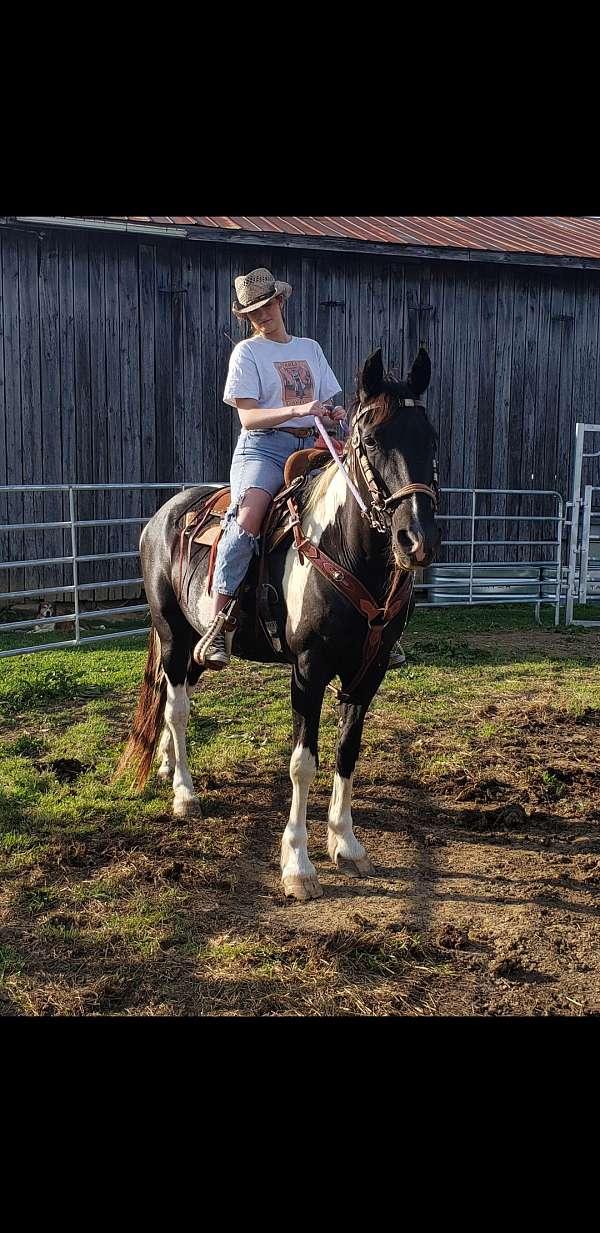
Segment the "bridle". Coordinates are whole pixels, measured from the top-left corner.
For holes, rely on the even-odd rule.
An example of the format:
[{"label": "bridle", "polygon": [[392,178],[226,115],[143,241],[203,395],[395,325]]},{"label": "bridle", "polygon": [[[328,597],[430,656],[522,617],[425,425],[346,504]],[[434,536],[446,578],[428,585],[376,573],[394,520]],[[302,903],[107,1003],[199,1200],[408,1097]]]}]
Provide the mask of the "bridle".
[{"label": "bridle", "polygon": [[[359,424],[367,412],[377,408],[377,403],[369,403],[363,406],[359,403],[353,422],[353,428],[348,447],[356,478],[359,465],[371,498],[371,505],[363,515],[367,518],[374,529],[385,534],[391,529],[392,523],[391,512],[400,502],[414,493],[422,492],[429,496],[432,502],[434,512],[437,512],[439,495],[437,458],[433,459],[433,482],[431,486],[419,483],[408,484],[390,494],[378,484],[369,463],[361,435]],[[416,406],[425,407],[425,403],[420,399],[398,398],[398,403],[402,406]]]}]

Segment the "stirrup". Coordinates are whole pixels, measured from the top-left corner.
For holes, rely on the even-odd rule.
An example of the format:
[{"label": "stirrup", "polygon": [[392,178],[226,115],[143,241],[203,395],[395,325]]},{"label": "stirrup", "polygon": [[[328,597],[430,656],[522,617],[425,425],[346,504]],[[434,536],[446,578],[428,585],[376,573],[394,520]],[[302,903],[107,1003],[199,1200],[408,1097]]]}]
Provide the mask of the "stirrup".
[{"label": "stirrup", "polygon": [[[237,622],[232,613],[236,602],[235,599],[212,619],[205,633],[194,647],[193,658],[200,666],[205,666],[204,655],[215,635],[222,630],[232,635],[237,626]],[[230,643],[227,648],[229,655],[231,651]]]}]

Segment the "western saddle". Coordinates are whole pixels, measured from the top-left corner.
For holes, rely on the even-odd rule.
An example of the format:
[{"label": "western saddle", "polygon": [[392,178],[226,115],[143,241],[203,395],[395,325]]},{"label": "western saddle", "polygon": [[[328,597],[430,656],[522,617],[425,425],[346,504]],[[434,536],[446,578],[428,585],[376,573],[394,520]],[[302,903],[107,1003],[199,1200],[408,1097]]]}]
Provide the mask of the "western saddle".
[{"label": "western saddle", "polygon": [[[293,532],[299,561],[307,561],[341,594],[347,599],[367,622],[360,667],[344,691],[329,686],[341,701],[350,701],[368,669],[378,655],[385,629],[406,608],[406,622],[414,581],[413,573],[396,570],[385,604],[380,606],[359,580],[349,573],[304,535],[297,500],[298,492],[311,472],[325,465],[330,459],[329,451],[313,448],[294,452],[285,463],[283,488],[276,494],[267,510],[260,532],[261,544],[257,579],[243,584],[242,590],[255,591],[255,619],[257,632],[261,630],[275,655],[281,662],[293,662],[283,643],[282,612],[276,590],[268,580],[267,556]],[[223,487],[184,515],[180,530],[177,599],[181,599],[185,571],[189,568],[193,544],[210,546],[207,590],[211,591],[217,548],[222,532],[221,520],[230,504],[230,487]],[[272,592],[275,596],[275,604],[269,599]]]},{"label": "western saddle", "polygon": [[[276,494],[268,508],[260,530],[261,548],[256,586],[256,619],[276,653],[282,655],[282,648],[276,622],[269,608],[266,557],[293,531],[298,511],[287,504],[311,472],[320,468],[331,459],[328,450],[310,448],[294,452],[288,459],[284,468],[284,483],[282,489]],[[222,520],[231,502],[230,487],[222,487],[184,515],[180,530],[178,583],[177,598],[181,598],[185,574],[189,567],[193,545],[204,545],[210,548],[208,572],[208,592],[211,593],[218,544],[223,533]]]}]

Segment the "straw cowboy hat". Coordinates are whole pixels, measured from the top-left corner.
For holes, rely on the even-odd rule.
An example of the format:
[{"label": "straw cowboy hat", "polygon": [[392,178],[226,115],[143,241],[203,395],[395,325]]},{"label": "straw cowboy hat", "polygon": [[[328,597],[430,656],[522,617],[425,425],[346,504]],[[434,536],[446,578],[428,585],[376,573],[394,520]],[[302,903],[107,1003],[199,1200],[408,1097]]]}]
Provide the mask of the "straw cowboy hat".
[{"label": "straw cowboy hat", "polygon": [[237,298],[232,305],[232,310],[236,316],[242,316],[261,307],[280,294],[287,300],[292,292],[292,286],[286,282],[275,280],[271,272],[265,268],[257,268],[248,274],[237,277],[234,284]]}]

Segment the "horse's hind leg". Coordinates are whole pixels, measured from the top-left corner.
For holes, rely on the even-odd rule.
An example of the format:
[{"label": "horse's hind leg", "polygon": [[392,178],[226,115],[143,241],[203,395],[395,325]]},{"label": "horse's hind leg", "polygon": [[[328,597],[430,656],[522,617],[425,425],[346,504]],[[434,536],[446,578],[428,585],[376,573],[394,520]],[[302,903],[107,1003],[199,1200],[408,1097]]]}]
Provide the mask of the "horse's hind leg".
[{"label": "horse's hind leg", "polygon": [[[167,681],[167,696],[165,708],[165,726],[169,733],[169,738],[164,732],[161,739],[160,748],[162,756],[161,771],[166,763],[168,775],[173,759],[173,789],[174,795],[173,812],[176,817],[202,816],[199,798],[195,791],[188,763],[185,735],[190,711],[190,700],[188,694],[188,673],[193,638],[185,632],[177,636],[161,639],[164,671]],[[192,678],[197,681],[198,673]]]},{"label": "horse's hind leg", "polygon": [[289,820],[282,839],[281,860],[282,879],[286,896],[303,901],[322,896],[323,892],[316,875],[316,871],[308,857],[306,820],[308,792],[317,770],[318,762],[318,731],[325,684],[321,679],[311,681],[309,673],[304,678],[296,666],[292,675],[292,696],[294,747],[290,762],[290,774],[293,790]]},{"label": "horse's hind leg", "polygon": [[[157,752],[160,762],[157,774],[160,779],[165,781],[173,777],[176,765],[175,749],[170,726],[165,722]],[[198,679],[201,674],[194,663],[188,673],[186,688],[188,699],[192,697],[198,687]]]},{"label": "horse's hind leg", "polygon": [[354,877],[367,877],[376,873],[363,847],[354,834],[351,804],[353,777],[361,742],[364,720],[369,702],[358,704],[342,703],[340,707],[340,731],[336,755],[336,770],[328,814],[328,851],[332,860],[340,870]]}]

